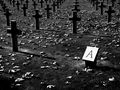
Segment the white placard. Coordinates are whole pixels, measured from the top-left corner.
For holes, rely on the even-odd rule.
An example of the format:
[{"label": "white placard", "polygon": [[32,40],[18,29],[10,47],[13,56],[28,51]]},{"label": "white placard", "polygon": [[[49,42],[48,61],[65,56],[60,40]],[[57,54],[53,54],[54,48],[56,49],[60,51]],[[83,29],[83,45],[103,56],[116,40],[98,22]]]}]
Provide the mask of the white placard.
[{"label": "white placard", "polygon": [[88,46],[87,47],[84,54],[82,59],[85,60],[94,62],[96,56],[99,48],[95,47],[92,47]]}]

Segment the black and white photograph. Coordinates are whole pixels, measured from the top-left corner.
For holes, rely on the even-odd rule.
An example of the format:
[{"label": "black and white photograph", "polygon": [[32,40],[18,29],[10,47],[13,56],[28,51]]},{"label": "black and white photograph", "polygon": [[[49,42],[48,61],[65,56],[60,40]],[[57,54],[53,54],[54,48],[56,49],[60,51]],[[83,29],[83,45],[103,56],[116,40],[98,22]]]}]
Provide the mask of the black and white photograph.
[{"label": "black and white photograph", "polygon": [[0,90],[120,90],[120,0],[0,0]]}]

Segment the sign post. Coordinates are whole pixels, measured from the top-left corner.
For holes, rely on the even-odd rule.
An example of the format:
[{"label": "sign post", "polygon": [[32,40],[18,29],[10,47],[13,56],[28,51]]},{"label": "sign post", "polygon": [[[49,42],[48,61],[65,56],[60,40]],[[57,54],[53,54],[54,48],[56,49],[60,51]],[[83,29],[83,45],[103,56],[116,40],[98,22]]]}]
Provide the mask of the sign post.
[{"label": "sign post", "polygon": [[97,55],[99,48],[95,47],[93,47],[87,46],[87,47],[84,54],[82,59],[85,60],[86,67],[88,67],[92,68],[96,67],[96,59],[95,59]]}]

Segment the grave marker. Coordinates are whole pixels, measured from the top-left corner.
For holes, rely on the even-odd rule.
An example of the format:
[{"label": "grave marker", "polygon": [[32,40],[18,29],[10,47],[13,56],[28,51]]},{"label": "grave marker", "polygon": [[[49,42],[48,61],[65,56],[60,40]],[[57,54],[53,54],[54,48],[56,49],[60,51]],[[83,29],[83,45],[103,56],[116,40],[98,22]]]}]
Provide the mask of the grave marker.
[{"label": "grave marker", "polygon": [[98,9],[98,5],[101,3],[97,0],[95,1],[96,9],[97,11]]},{"label": "grave marker", "polygon": [[28,16],[26,14],[26,8],[27,10],[26,4],[23,4],[23,8],[22,6],[24,16]]},{"label": "grave marker", "polygon": [[92,0],[92,5],[95,6],[95,0]]},{"label": "grave marker", "polygon": [[101,10],[101,15],[103,15],[103,9],[107,6],[103,4],[105,3],[103,2],[101,2],[101,4],[99,6]]},{"label": "grave marker", "polygon": [[4,1],[1,0],[0,2],[1,6],[4,4]]},{"label": "grave marker", "polygon": [[10,18],[8,18],[12,15],[9,11],[9,9],[6,9],[6,12],[4,14],[6,17],[7,22],[7,26],[10,26]]},{"label": "grave marker", "polygon": [[50,9],[49,4],[46,5],[48,6],[44,9],[47,11],[47,17],[49,20],[50,16],[50,12],[51,8]]},{"label": "grave marker", "polygon": [[12,4],[12,0],[9,0],[9,3]]},{"label": "grave marker", "polygon": [[33,1],[33,6],[35,10],[37,5],[36,1]]},{"label": "grave marker", "polygon": [[18,43],[17,36],[21,34],[22,32],[21,31],[17,29],[16,21],[15,20],[11,20],[11,28],[8,28],[7,32],[11,34],[12,38],[13,50],[14,52],[18,52]]},{"label": "grave marker", "polygon": [[73,8],[72,11],[77,11],[77,12],[81,10],[77,8],[80,6],[76,4],[72,6],[74,6],[74,10]]},{"label": "grave marker", "polygon": [[77,34],[77,21],[80,21],[82,19],[77,17],[77,12],[73,12],[73,17],[68,19],[71,20],[72,20],[73,24],[73,34]]},{"label": "grave marker", "polygon": [[24,0],[20,0],[22,6]]},{"label": "grave marker", "polygon": [[57,0],[59,3],[59,5],[63,5],[62,4],[61,0]]},{"label": "grave marker", "polygon": [[43,7],[43,5],[44,1],[42,0],[40,1],[41,7],[42,9]]},{"label": "grave marker", "polygon": [[26,2],[26,8],[28,8],[29,1],[28,0],[24,1]]},{"label": "grave marker", "polygon": [[108,22],[111,22],[112,14],[112,13],[116,13],[114,12],[116,11],[112,10],[112,6],[109,6],[109,7],[108,11],[104,11],[108,14]]},{"label": "grave marker", "polygon": [[12,1],[13,7],[15,7],[15,2],[17,1],[13,0]]},{"label": "grave marker", "polygon": [[2,7],[2,8],[5,13],[6,7],[7,9],[5,2]]},{"label": "grave marker", "polygon": [[48,4],[48,0],[44,0],[46,4]]},{"label": "grave marker", "polygon": [[94,47],[87,46],[87,47],[84,54],[82,59],[85,60],[86,66],[87,67],[94,68],[96,65],[96,60],[95,59],[99,49],[100,48]]},{"label": "grave marker", "polygon": [[78,0],[75,0],[74,4],[77,5],[79,4]]},{"label": "grave marker", "polygon": [[39,30],[39,18],[41,18],[43,16],[39,14],[39,10],[35,10],[35,15],[32,16],[35,17],[36,23],[36,30]]},{"label": "grave marker", "polygon": [[57,0],[56,3],[58,9],[60,6],[60,2]]},{"label": "grave marker", "polygon": [[57,6],[55,1],[54,0],[52,5],[53,7],[53,12],[57,11],[56,10],[56,6]]},{"label": "grave marker", "polygon": [[117,0],[111,0],[112,6],[113,8],[114,6],[114,5],[116,1]]},{"label": "grave marker", "polygon": [[19,10],[20,2],[18,0],[16,3],[17,7],[18,12]]}]

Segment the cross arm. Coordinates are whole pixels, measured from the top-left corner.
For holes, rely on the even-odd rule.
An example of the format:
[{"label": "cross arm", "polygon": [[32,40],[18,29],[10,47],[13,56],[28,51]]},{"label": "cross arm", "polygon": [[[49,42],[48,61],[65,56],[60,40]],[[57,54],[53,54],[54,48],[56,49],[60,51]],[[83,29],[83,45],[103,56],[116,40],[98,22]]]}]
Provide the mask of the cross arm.
[{"label": "cross arm", "polygon": [[18,29],[15,30],[17,31],[13,31],[11,28],[7,28],[7,33],[12,34],[21,35],[22,33],[22,31]]}]

